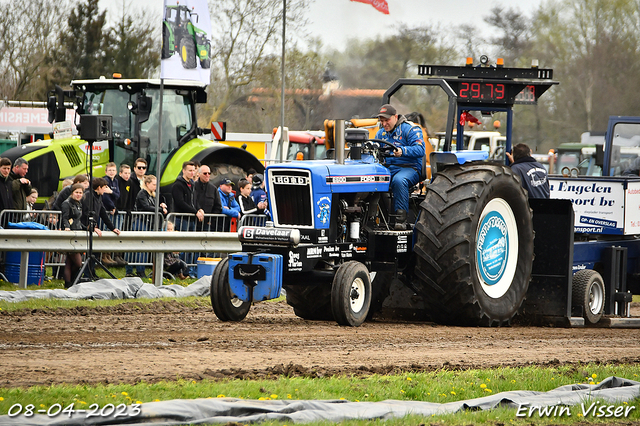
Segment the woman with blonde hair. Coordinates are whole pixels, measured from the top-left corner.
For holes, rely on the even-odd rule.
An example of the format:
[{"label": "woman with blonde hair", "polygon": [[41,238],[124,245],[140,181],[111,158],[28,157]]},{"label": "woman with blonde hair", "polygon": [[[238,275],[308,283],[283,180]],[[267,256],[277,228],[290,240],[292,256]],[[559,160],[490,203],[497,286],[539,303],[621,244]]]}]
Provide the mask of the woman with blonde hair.
[{"label": "woman with blonde hair", "polygon": [[[145,175],[143,178],[142,187],[135,200],[135,211],[142,211],[155,212],[155,204],[157,184],[157,178],[153,175]],[[163,198],[161,195],[160,210],[164,215],[168,214],[167,206]]]}]

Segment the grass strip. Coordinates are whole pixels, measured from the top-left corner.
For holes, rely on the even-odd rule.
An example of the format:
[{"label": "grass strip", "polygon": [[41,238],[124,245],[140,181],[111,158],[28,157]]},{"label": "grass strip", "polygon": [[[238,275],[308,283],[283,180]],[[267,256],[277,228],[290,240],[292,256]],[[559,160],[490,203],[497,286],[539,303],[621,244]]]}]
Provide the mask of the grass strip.
[{"label": "grass strip", "polygon": [[[640,365],[579,364],[553,367],[532,366],[516,368],[507,367],[484,370],[440,370],[435,372],[394,375],[374,375],[363,377],[336,376],[327,378],[276,377],[271,380],[210,380],[192,381],[178,378],[174,381],[163,381],[156,383],[146,383],[90,386],[84,385],[74,385],[36,386],[28,388],[0,388],[0,414],[6,414],[14,404],[33,404],[37,409],[46,409],[54,404],[65,406],[74,403],[76,408],[96,404],[100,406],[139,403],[177,399],[212,398],[228,397],[261,400],[317,400],[345,399],[351,401],[379,401],[388,399],[444,403],[476,398],[505,391],[526,390],[545,392],[566,384],[583,383],[597,384],[600,380],[610,376],[616,376],[638,381]],[[427,422],[448,425],[479,423],[499,424],[569,424],[581,422],[607,421],[610,425],[613,419],[584,418],[578,408],[572,409],[572,416],[552,417],[517,417],[515,409],[499,408],[494,410],[438,415],[428,419],[418,416],[386,421],[385,425],[423,424]],[[632,401],[615,405],[638,407],[629,412],[629,416],[619,420],[627,422],[640,422],[640,397]],[[379,422],[348,421],[340,424],[349,425],[375,424]],[[268,422],[264,425],[282,425],[282,422]],[[330,423],[316,421],[312,426]]]}]

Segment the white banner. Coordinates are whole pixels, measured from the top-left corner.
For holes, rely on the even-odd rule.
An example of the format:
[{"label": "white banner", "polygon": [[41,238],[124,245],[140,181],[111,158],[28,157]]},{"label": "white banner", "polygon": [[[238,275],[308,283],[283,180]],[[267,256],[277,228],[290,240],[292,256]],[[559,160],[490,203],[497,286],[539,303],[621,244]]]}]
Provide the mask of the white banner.
[{"label": "white banner", "polygon": [[169,79],[196,80],[208,85],[210,81],[211,51],[211,22],[207,0],[164,0],[164,10],[162,28],[162,34],[163,38],[161,60],[161,78]]},{"label": "white banner", "polygon": [[625,222],[625,197],[624,182],[587,180],[559,178],[549,177],[551,199],[571,199],[575,215],[575,232],[580,233],[611,234],[623,234]]}]

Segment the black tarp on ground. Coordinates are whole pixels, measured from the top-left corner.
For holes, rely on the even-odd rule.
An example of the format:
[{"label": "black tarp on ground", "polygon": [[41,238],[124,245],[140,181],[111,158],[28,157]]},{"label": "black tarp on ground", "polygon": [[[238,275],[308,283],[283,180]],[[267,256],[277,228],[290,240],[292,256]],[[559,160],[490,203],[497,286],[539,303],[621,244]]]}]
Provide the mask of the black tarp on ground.
[{"label": "black tarp on ground", "polygon": [[[524,391],[510,391],[475,399],[442,404],[429,402],[388,400],[379,402],[351,402],[343,400],[274,400],[266,401],[219,398],[188,400],[174,400],[142,404],[139,415],[131,416],[131,407],[124,417],[92,417],[88,419],[84,413],[71,417],[50,418],[40,413],[28,418],[23,416],[0,416],[0,425],[40,426],[45,425],[114,425],[118,424],[137,425],[172,425],[209,424],[235,422],[246,424],[274,420],[290,423],[303,423],[322,420],[337,422],[353,419],[373,420],[395,418],[413,414],[427,416],[457,412],[463,410],[478,411],[503,406],[514,408],[535,406],[542,407],[568,406],[573,418],[583,411],[580,404],[585,404],[585,410],[596,399],[612,404],[626,402],[640,397],[640,382],[610,376],[597,385],[578,384],[562,386],[548,392]],[[536,410],[532,418],[541,418]],[[584,420],[590,420],[588,415]]]}]

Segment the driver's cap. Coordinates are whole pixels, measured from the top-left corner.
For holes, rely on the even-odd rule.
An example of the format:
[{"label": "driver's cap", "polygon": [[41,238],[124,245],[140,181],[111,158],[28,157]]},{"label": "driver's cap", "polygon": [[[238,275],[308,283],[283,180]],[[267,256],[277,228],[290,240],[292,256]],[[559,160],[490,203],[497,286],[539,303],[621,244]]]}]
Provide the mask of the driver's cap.
[{"label": "driver's cap", "polygon": [[378,118],[383,118],[388,119],[392,116],[396,115],[397,113],[396,109],[391,105],[389,104],[384,104],[380,109],[378,114]]}]

